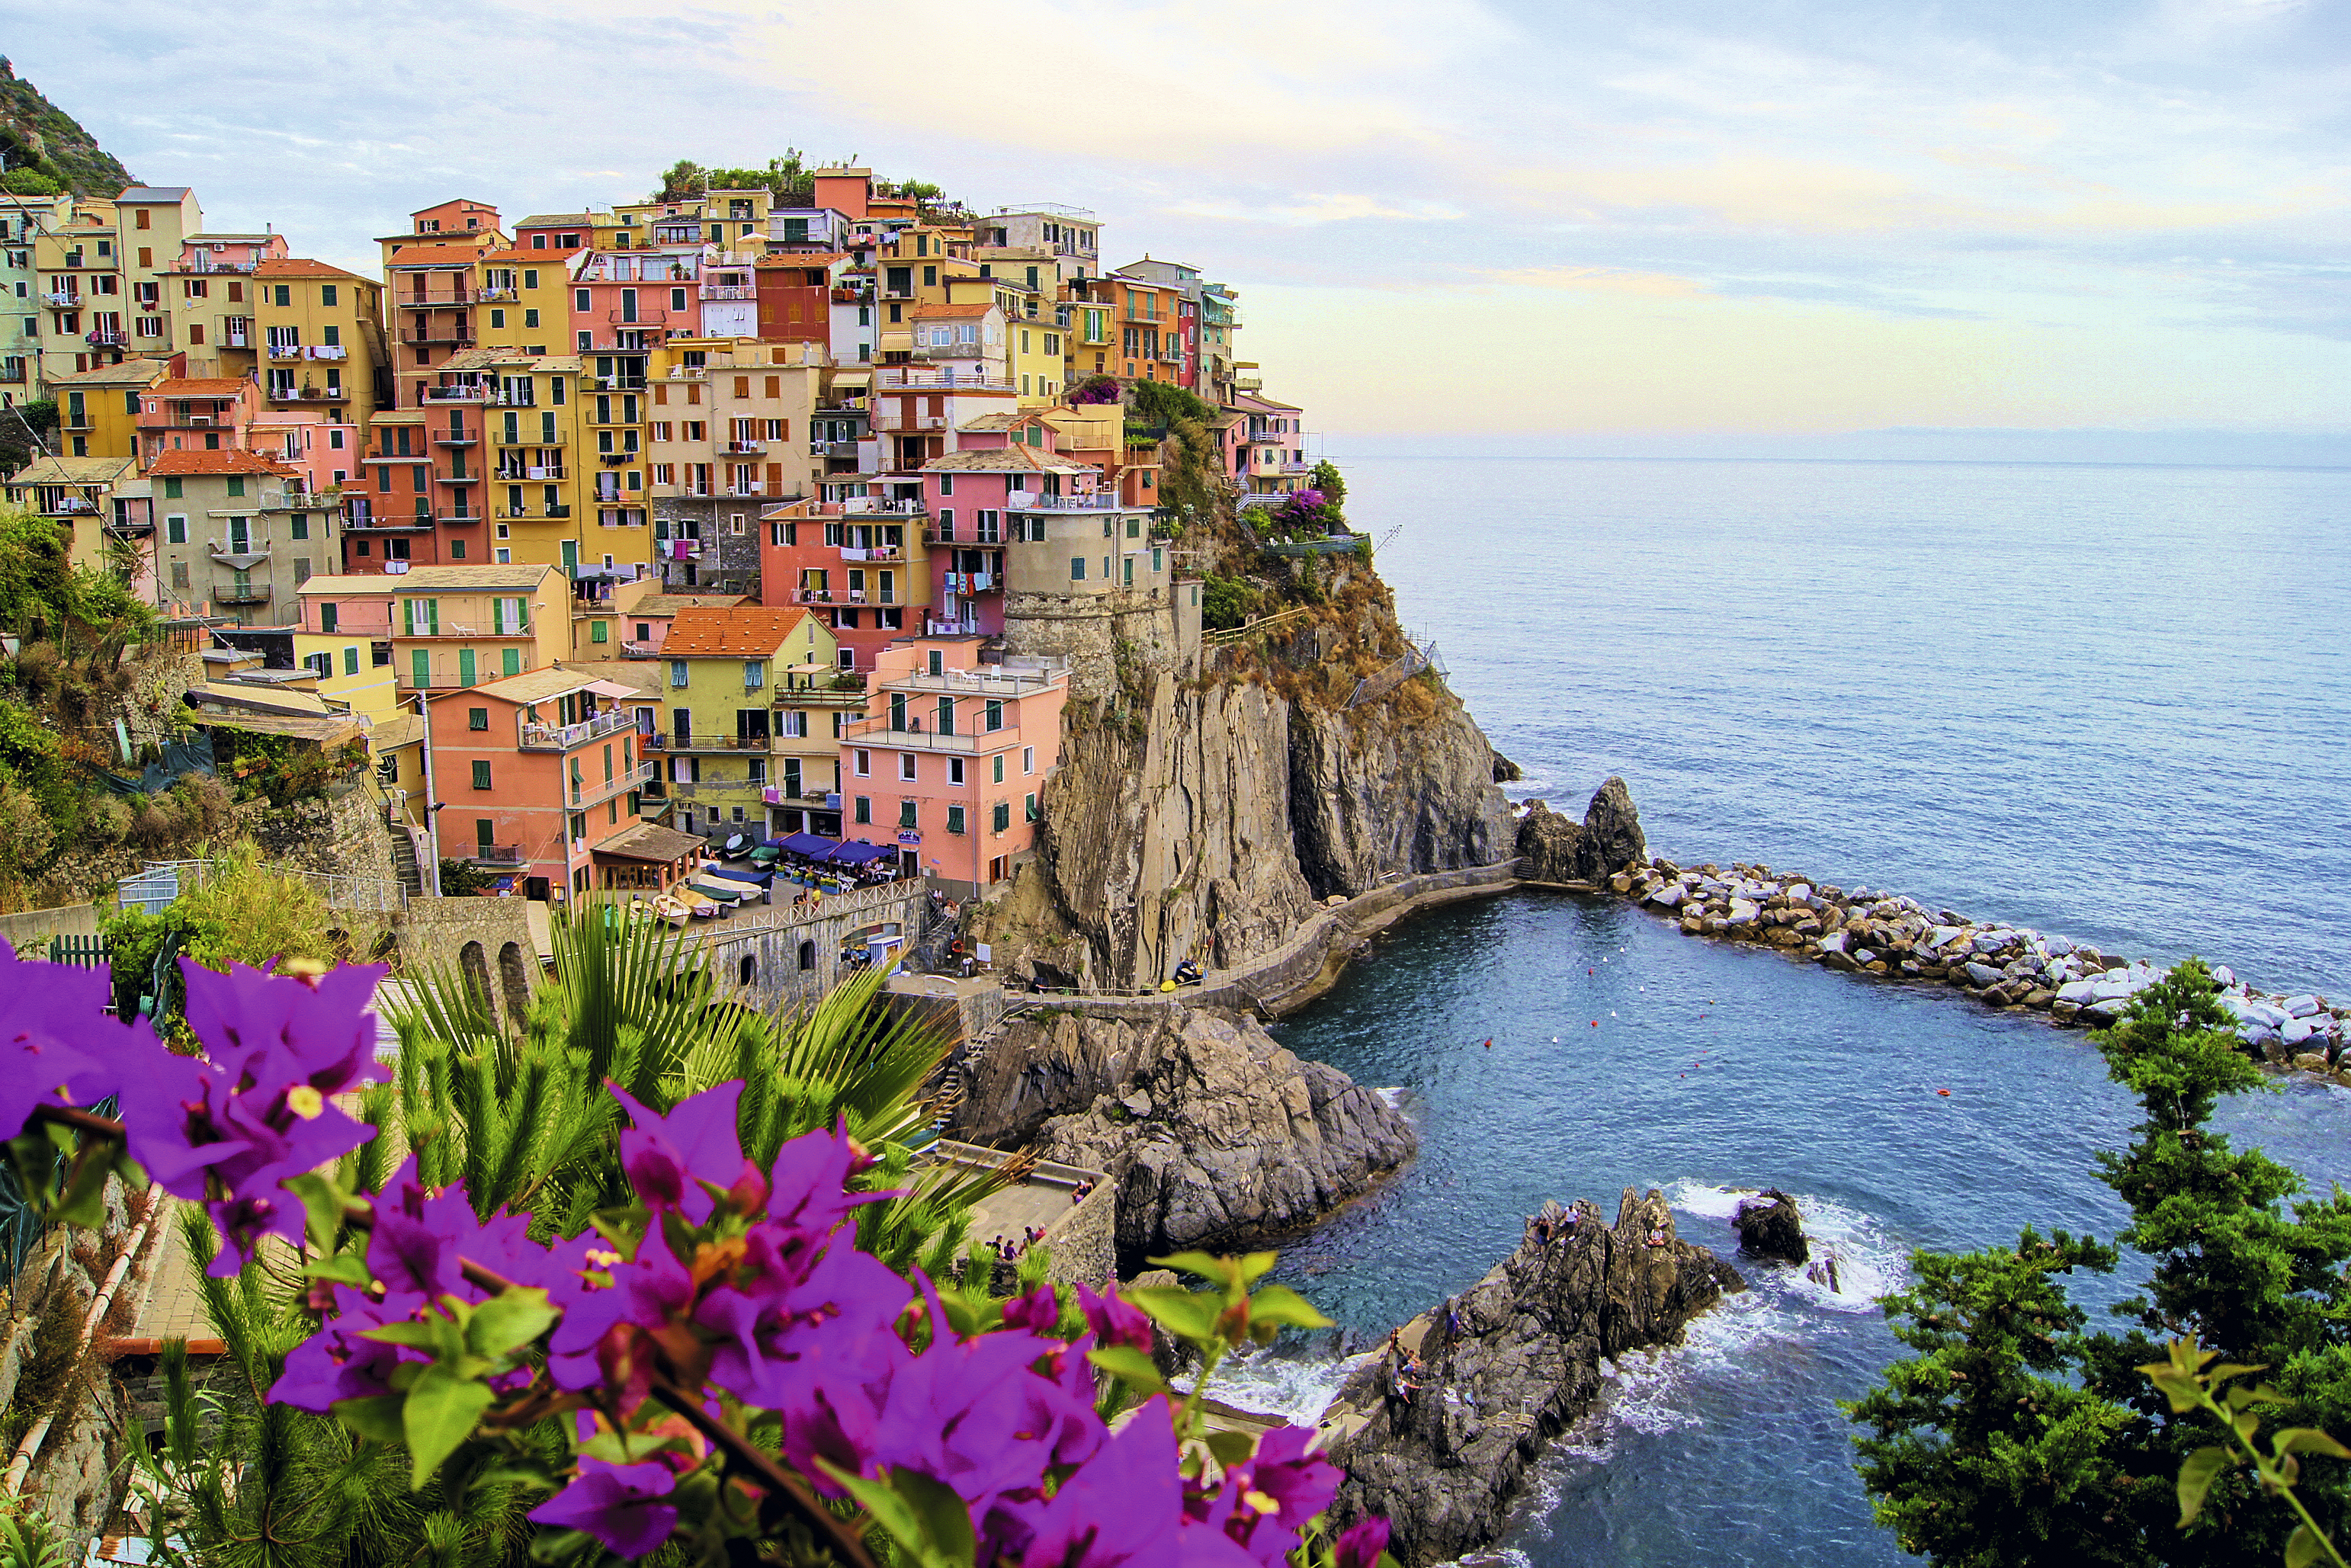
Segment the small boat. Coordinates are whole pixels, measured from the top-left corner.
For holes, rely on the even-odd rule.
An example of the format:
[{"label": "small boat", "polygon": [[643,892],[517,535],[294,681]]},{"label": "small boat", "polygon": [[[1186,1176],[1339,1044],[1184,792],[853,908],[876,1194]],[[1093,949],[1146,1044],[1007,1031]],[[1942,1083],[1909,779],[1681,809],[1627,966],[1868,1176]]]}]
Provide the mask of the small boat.
[{"label": "small boat", "polygon": [[751,846],[754,841],[748,833],[737,831],[728,836],[723,846],[723,854],[728,858],[737,858],[745,853]]}]

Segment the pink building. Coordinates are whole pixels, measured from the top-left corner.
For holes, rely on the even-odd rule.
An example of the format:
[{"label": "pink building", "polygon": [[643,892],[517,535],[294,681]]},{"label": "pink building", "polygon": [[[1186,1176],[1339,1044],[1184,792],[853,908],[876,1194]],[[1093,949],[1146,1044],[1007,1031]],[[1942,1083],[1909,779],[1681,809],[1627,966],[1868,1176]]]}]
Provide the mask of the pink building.
[{"label": "pink building", "polygon": [[923,636],[893,643],[881,651],[869,688],[868,716],[843,727],[840,768],[845,837],[898,844],[902,874],[925,873],[960,900],[1009,878],[1014,865],[1033,849],[1043,781],[1058,763],[1068,676],[1064,669],[979,664],[982,638]]},{"label": "pink building", "polygon": [[[1021,444],[1008,444],[1004,430],[962,434],[961,439],[996,444],[955,452],[931,460],[922,470],[925,487],[933,611],[926,630],[944,635],[999,635],[1004,630],[1004,597],[1007,586],[1005,544],[1027,538],[1032,519],[1047,513],[1100,513],[1108,538],[1116,508],[1115,496],[1096,489],[1102,473],[1094,465],[1060,456],[1051,450],[1052,430],[1039,422],[1020,429]],[[1037,523],[1038,538],[1045,537],[1041,520]]]}]

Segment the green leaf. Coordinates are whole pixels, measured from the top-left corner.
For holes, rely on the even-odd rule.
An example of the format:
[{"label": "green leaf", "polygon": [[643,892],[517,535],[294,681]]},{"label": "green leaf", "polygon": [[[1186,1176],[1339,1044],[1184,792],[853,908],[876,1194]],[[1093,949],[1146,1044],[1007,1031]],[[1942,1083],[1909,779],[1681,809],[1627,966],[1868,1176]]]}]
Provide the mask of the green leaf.
[{"label": "green leaf", "polygon": [[2273,1436],[2272,1442],[2274,1452],[2280,1458],[2293,1453],[2314,1453],[2340,1458],[2351,1459],[2351,1449],[2323,1430],[2312,1427],[2282,1428]]},{"label": "green leaf", "polygon": [[1095,1365],[1144,1396],[1162,1391],[1166,1385],[1148,1355],[1132,1346],[1117,1345],[1088,1352],[1088,1359]]},{"label": "green leaf", "polygon": [[2235,1377],[2265,1370],[2267,1364],[2221,1364],[2209,1367],[2204,1375],[2210,1386],[2216,1390]]},{"label": "green leaf", "polygon": [[112,1174],[110,1159],[96,1158],[94,1155],[78,1159],[72,1168],[67,1189],[47,1218],[57,1223],[91,1228],[101,1227],[107,1218],[104,1199],[106,1179]]},{"label": "green leaf", "polygon": [[855,1498],[922,1568],[970,1568],[976,1555],[976,1544],[966,1507],[951,1488],[906,1469],[894,1469],[887,1479],[866,1479],[817,1457],[816,1463]]},{"label": "green leaf", "polygon": [[362,1249],[353,1249],[327,1257],[314,1257],[304,1265],[304,1277],[308,1280],[346,1284],[363,1290],[373,1284],[372,1275],[367,1265]]},{"label": "green leaf", "polygon": [[302,1199],[306,1213],[306,1235],[313,1250],[320,1254],[332,1253],[343,1225],[347,1207],[347,1195],[330,1177],[319,1172],[309,1172],[282,1182],[282,1186]]},{"label": "green leaf", "polygon": [[1237,1271],[1234,1260],[1196,1250],[1147,1260],[1152,1265],[1190,1274],[1228,1286],[1235,1281]]},{"label": "green leaf", "polygon": [[413,1455],[413,1486],[419,1490],[449,1456],[470,1437],[481,1415],[495,1399],[486,1383],[461,1377],[446,1367],[437,1364],[425,1368],[409,1390],[402,1412],[403,1435]]},{"label": "green leaf", "polygon": [[349,1427],[368,1440],[382,1443],[395,1443],[404,1439],[402,1411],[404,1401],[399,1394],[345,1399],[332,1404],[331,1412]]},{"label": "green leaf", "polygon": [[475,1308],[465,1332],[467,1348],[476,1354],[494,1358],[504,1357],[537,1339],[560,1319],[561,1313],[549,1306],[546,1290],[516,1286]]},{"label": "green leaf", "polygon": [[1294,1328],[1311,1329],[1331,1326],[1332,1322],[1288,1287],[1277,1284],[1265,1286],[1251,1298],[1250,1314],[1253,1322],[1268,1322]]},{"label": "green leaf", "polygon": [[2287,1542],[2283,1553],[2286,1568],[2307,1568],[2308,1564],[2317,1561],[2325,1550],[2321,1537],[2306,1524],[2298,1524]]},{"label": "green leaf", "polygon": [[1255,1450],[1256,1439],[1250,1434],[1228,1429],[1209,1433],[1205,1440],[1211,1452],[1221,1465],[1229,1467],[1246,1461]]},{"label": "green leaf", "polygon": [[2200,1511],[2206,1495],[2218,1476],[2230,1467],[2229,1456],[2221,1448],[2208,1446],[2193,1452],[2183,1464],[2178,1480],[2178,1493],[2181,1509],[2179,1526],[2183,1528],[2194,1521]]},{"label": "green leaf", "polygon": [[438,1322],[420,1321],[395,1323],[362,1332],[358,1336],[377,1342],[433,1352],[441,1345],[444,1331]]},{"label": "green leaf", "polygon": [[1123,1298],[1153,1318],[1155,1322],[1178,1336],[1196,1343],[1206,1343],[1215,1338],[1215,1325],[1222,1304],[1216,1297],[1176,1288],[1159,1287],[1122,1291]]}]

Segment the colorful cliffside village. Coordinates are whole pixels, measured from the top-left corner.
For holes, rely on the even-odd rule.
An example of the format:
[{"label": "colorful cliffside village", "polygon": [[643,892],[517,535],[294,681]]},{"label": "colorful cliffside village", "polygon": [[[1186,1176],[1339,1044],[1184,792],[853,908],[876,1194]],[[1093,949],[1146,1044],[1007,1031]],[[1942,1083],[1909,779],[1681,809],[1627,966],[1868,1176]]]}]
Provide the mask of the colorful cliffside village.
[{"label": "colorful cliffside village", "polygon": [[207,689],[215,706],[356,720],[425,854],[496,890],[558,904],[590,892],[636,890],[684,907],[707,840],[850,848],[857,875],[926,876],[953,898],[983,894],[1030,851],[1066,701],[1086,691],[1082,651],[1136,634],[1177,657],[1199,648],[1201,589],[1168,500],[1169,423],[1134,387],[1176,387],[1206,404],[1216,479],[1248,507],[1310,486],[1302,411],[1263,396],[1256,365],[1239,357],[1236,292],[1174,262],[1107,266],[1095,214],[1049,203],[980,213],[895,192],[861,167],[815,169],[798,206],[764,186],[509,220],[488,203],[446,200],[382,237],[375,278],[301,256],[283,234],[211,231],[189,188],[131,186],[114,198],[0,195],[0,285],[18,304],[0,323],[0,405],[53,400],[57,419],[5,494],[69,529],[75,562],[109,565],[174,622],[235,653]]}]

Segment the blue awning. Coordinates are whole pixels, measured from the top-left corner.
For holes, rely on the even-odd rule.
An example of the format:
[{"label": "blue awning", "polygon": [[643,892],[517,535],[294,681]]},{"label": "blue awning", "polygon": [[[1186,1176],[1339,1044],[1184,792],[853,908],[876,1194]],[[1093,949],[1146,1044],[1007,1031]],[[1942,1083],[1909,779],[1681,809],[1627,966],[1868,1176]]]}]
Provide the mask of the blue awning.
[{"label": "blue awning", "polygon": [[823,857],[837,848],[837,841],[820,835],[805,832],[796,832],[786,836],[780,841],[780,847],[790,852],[811,857]]},{"label": "blue awning", "polygon": [[862,841],[845,842],[834,850],[829,858],[836,862],[853,865],[866,863],[883,857],[895,855],[896,852],[894,845],[876,845]]}]

